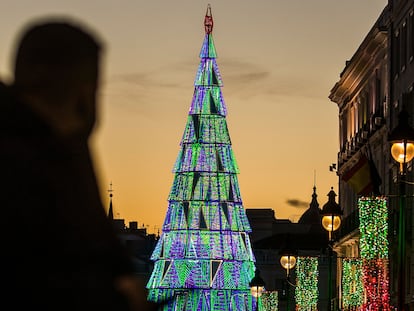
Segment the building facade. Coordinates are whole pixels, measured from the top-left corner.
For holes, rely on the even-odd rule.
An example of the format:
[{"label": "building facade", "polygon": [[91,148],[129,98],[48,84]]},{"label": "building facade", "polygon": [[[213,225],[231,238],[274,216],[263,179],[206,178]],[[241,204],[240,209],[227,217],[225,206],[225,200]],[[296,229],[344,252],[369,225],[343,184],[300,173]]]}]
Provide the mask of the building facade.
[{"label": "building facade", "polygon": [[[391,304],[397,307],[399,298],[398,281],[400,277],[398,263],[398,233],[400,168],[390,155],[389,133],[397,126],[399,113],[404,109],[409,113],[410,125],[413,126],[414,114],[414,98],[413,94],[414,76],[414,0],[390,0],[351,59],[347,61],[338,81],[331,90],[329,97],[339,108],[339,141],[340,149],[338,153],[339,203],[344,212],[343,221],[335,248],[340,257],[357,258],[360,254],[359,243],[358,200],[361,196],[375,194],[387,196],[389,210],[389,230],[390,286]],[[406,225],[405,240],[405,261],[403,275],[405,275],[402,298],[405,311],[414,304],[414,260],[413,245],[414,235],[412,206],[413,184],[409,182],[405,184],[406,202],[405,217]],[[408,163],[406,181],[413,181],[412,163]],[[340,265],[337,273],[341,271]]]},{"label": "building facade", "polygon": [[[343,212],[342,224],[338,233],[335,248],[339,258],[360,258],[359,241],[359,227],[358,198],[362,195],[386,193],[387,183],[383,179],[388,169],[389,157],[386,120],[389,114],[389,88],[388,38],[389,14],[387,7],[382,13],[350,60],[346,61],[346,65],[340,75],[340,79],[331,90],[329,97],[338,106],[339,114],[339,148],[337,163],[337,173],[339,177],[339,204],[342,208]],[[342,293],[341,282],[337,283],[338,303],[342,309]],[[341,281],[342,260],[338,260],[337,279]],[[374,166],[375,172],[370,168]]]}]

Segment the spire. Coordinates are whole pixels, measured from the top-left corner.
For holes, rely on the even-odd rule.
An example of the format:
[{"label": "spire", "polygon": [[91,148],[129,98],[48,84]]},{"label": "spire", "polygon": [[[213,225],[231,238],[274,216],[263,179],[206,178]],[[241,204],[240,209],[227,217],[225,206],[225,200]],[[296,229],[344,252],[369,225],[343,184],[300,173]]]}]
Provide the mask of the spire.
[{"label": "spire", "polygon": [[315,184],[313,188],[312,200],[310,204],[308,209],[303,213],[298,222],[298,223],[303,224],[317,224],[319,227],[320,225],[321,218],[320,213],[319,204],[317,200],[316,188]]},{"label": "spire", "polygon": [[110,194],[109,193],[110,200],[108,213],[108,217],[110,220],[114,220],[113,213],[112,199],[113,195],[112,193],[113,191],[112,186],[112,182],[110,182],[110,187],[108,191]]},{"label": "spire", "polygon": [[315,208],[319,210],[319,204],[317,200],[316,187],[315,185],[313,188],[312,200],[310,204],[310,208],[316,209]]},{"label": "spire", "polygon": [[314,185],[313,189],[312,200],[310,204],[310,209],[314,209],[319,211],[319,204],[317,200],[316,187],[316,170],[314,170]]}]

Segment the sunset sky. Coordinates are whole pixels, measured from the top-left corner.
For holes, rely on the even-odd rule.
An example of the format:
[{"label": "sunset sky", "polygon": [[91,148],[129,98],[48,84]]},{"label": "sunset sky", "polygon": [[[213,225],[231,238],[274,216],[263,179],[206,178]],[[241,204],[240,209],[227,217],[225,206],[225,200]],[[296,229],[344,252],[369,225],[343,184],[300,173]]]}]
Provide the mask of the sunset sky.
[{"label": "sunset sky", "polygon": [[199,62],[199,54],[204,36],[203,22],[207,4],[211,4],[214,23],[213,35],[218,55],[217,61],[224,83],[222,90],[228,110],[227,121],[234,152],[240,169],[239,180],[244,208],[273,208],[277,218],[289,218],[295,222],[309,205],[315,180],[320,205],[325,204],[331,185],[337,193],[338,180],[335,173],[329,171],[330,164],[336,163],[338,148],[338,107],[328,99],[330,90],[338,80],[346,60],[350,59],[386,5],[387,0],[288,0],[186,0],[166,1],[130,0],[126,1],[92,0],[53,1],[39,0],[1,0],[0,5],[0,79],[10,81],[15,37],[26,23],[36,18],[48,16],[65,16],[81,22],[96,32],[105,43],[104,65],[100,95],[99,123],[91,142],[104,205],[108,207],[108,191],[111,181],[113,186],[114,215],[127,221],[138,221],[139,227],[146,226],[151,233],[161,229],[168,205],[167,199],[174,176],[172,170],[178,151],[194,89],[194,80]]}]

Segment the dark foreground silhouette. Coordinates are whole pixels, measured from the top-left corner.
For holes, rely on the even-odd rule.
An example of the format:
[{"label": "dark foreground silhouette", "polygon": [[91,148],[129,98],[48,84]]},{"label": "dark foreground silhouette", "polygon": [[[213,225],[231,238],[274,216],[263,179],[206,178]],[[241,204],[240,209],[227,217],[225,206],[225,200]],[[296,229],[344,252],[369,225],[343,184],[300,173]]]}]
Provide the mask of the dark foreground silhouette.
[{"label": "dark foreground silhouette", "polygon": [[130,257],[113,230],[112,224],[106,216],[101,200],[88,144],[88,140],[95,126],[97,100],[96,95],[99,85],[100,56],[103,48],[96,36],[70,21],[40,21],[25,28],[18,42],[15,58],[14,80],[11,85],[0,84],[0,187],[1,191],[0,238],[0,265],[3,271],[1,278],[0,304],[16,310],[155,310],[157,306],[146,301],[145,283],[136,278]]}]

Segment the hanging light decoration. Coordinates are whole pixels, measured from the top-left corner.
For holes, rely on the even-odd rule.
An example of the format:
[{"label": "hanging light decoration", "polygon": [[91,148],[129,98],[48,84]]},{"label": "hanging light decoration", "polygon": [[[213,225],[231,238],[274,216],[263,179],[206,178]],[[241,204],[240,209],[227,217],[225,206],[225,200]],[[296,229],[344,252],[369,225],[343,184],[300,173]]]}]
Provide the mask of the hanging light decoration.
[{"label": "hanging light decoration", "polygon": [[297,281],[295,289],[296,311],[313,311],[317,310],[318,298],[318,257],[298,257],[297,262],[296,271],[296,275]]},{"label": "hanging light decoration", "polygon": [[265,293],[264,291],[261,297],[261,305],[263,306],[263,310],[272,310],[277,311],[278,309],[278,292],[276,291],[266,291]]},{"label": "hanging light decoration", "polygon": [[388,242],[387,238],[388,232],[388,217],[387,200],[382,197],[361,197],[358,201],[360,224],[359,228],[361,233],[360,244],[362,262],[363,280],[363,285],[366,297],[363,307],[364,310],[379,311],[386,311],[391,310],[389,290],[388,259]]},{"label": "hanging light decoration", "polygon": [[342,305],[345,310],[355,309],[359,309],[363,305],[364,299],[364,288],[363,283],[362,264],[362,260],[359,258],[343,258],[342,261]]},{"label": "hanging light decoration", "polygon": [[388,258],[388,222],[387,199],[380,197],[361,197],[358,201],[360,224],[359,228],[361,236],[360,241],[360,245],[361,257],[365,259]]}]

